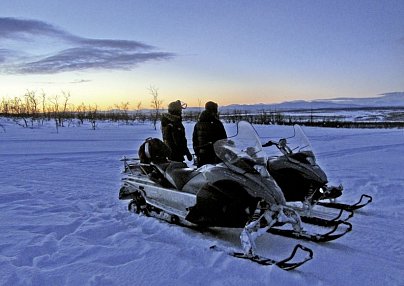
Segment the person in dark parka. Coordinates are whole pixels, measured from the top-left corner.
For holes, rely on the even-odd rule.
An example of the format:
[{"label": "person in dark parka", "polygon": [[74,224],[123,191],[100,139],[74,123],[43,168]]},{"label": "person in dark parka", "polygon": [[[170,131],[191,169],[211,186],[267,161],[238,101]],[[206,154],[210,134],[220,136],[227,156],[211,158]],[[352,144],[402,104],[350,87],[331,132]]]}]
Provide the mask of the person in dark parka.
[{"label": "person in dark parka", "polygon": [[185,155],[190,162],[192,160],[192,156],[187,146],[187,142],[185,133],[185,129],[182,122],[182,109],[186,107],[184,107],[180,100],[174,101],[176,102],[171,102],[168,106],[168,113],[163,113],[161,120],[161,125],[163,141],[170,147],[171,153],[169,159],[173,161],[184,162],[184,157]]},{"label": "person in dark parka", "polygon": [[221,162],[219,158],[216,155],[214,151],[213,145],[217,140],[226,139],[227,135],[223,125],[218,116],[218,105],[214,102],[210,101],[205,104],[205,109],[200,115],[198,121],[194,127],[193,134],[193,148],[195,152],[197,159],[197,166],[199,167],[206,164],[215,164]]}]

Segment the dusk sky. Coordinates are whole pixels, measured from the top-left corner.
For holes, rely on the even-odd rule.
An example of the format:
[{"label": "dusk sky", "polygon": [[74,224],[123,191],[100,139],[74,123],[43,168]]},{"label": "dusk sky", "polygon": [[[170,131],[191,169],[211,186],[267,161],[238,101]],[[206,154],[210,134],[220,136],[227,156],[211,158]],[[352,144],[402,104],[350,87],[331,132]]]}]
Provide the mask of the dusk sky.
[{"label": "dusk sky", "polygon": [[140,101],[143,108],[150,108],[151,97],[148,87],[156,87],[164,106],[178,98],[193,107],[212,99],[222,105],[235,103],[273,103],[295,100],[306,100],[342,97],[372,97],[384,93],[404,90],[404,1],[325,1],[252,1],[178,1],[174,0],[120,1],[37,0],[33,1],[1,0],[0,5],[0,99],[24,95],[28,90],[49,96],[70,92],[72,104],[96,104],[103,109],[128,101],[133,109]]}]

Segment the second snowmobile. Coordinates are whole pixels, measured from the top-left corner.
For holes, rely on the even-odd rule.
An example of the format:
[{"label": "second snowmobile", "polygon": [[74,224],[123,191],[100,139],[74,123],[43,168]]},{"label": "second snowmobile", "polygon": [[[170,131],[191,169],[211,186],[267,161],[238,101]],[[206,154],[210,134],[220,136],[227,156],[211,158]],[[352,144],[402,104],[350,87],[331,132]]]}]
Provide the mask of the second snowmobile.
[{"label": "second snowmobile", "polygon": [[327,176],[318,164],[310,143],[302,128],[298,125],[293,125],[294,135],[287,138],[281,138],[276,141],[270,140],[263,145],[263,147],[275,146],[282,153],[275,156],[269,157],[267,163],[267,168],[270,174],[283,191],[285,198],[287,202],[302,202],[305,209],[309,211],[316,205],[327,207],[335,208],[346,211],[351,212],[351,217],[353,211],[366,205],[372,201],[372,197],[368,195],[363,194],[358,202],[354,204],[337,203],[336,199],[342,195],[343,191],[342,185],[336,186],[329,186]]}]

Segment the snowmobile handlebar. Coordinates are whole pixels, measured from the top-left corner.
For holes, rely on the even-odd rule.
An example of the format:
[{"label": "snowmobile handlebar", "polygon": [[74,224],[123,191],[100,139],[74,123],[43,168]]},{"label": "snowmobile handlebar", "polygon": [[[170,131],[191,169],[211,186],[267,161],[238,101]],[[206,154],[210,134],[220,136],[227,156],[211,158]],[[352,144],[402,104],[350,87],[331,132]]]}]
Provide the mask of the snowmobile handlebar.
[{"label": "snowmobile handlebar", "polygon": [[270,140],[266,143],[261,146],[264,147],[268,147],[274,145],[283,153],[285,154],[289,154],[292,153],[292,150],[288,147],[287,142],[288,141],[284,138],[282,138],[278,141],[280,142],[277,142]]},{"label": "snowmobile handlebar", "polygon": [[287,146],[287,140],[284,138],[282,138],[278,141],[280,142],[277,142],[270,140],[266,143],[261,146],[264,147],[268,147],[274,145],[278,147],[279,148],[285,148],[283,147]]},{"label": "snowmobile handlebar", "polygon": [[269,141],[266,143],[261,146],[263,147],[268,147],[273,145],[277,143],[275,142],[274,142],[270,140],[271,141]]}]

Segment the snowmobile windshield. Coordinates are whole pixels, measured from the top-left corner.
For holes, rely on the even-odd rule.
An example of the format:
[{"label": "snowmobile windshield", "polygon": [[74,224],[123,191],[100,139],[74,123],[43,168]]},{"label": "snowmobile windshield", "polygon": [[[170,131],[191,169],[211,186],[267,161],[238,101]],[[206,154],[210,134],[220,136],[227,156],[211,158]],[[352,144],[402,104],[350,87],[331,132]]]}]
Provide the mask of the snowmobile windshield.
[{"label": "snowmobile windshield", "polygon": [[244,121],[238,123],[236,135],[230,138],[216,141],[214,145],[214,149],[217,156],[227,165],[232,165],[247,171],[255,172],[254,166],[265,164],[267,158],[266,154],[263,150],[261,141],[257,133],[251,124]]},{"label": "snowmobile windshield", "polygon": [[293,152],[312,151],[312,148],[309,140],[303,130],[301,126],[296,124],[295,126],[294,124],[294,136],[290,138],[288,138],[288,143],[289,147]]},{"label": "snowmobile windshield", "polygon": [[265,148],[265,150],[269,156],[279,156],[278,152],[280,151],[284,154],[290,154],[307,151],[312,153],[312,148],[310,143],[301,126],[296,124],[292,127],[286,126],[269,126],[265,129],[265,133],[269,135],[269,136],[265,138],[270,138],[270,141],[274,143],[278,148]]}]

